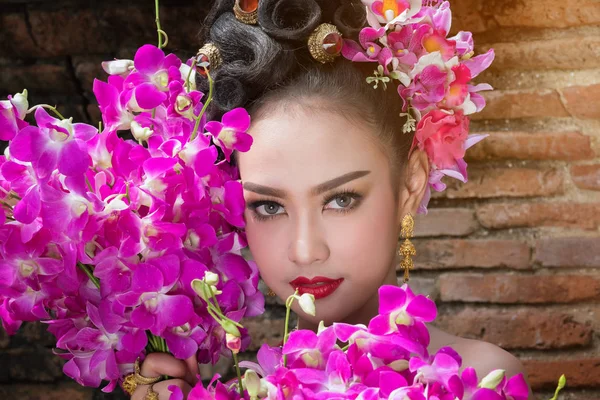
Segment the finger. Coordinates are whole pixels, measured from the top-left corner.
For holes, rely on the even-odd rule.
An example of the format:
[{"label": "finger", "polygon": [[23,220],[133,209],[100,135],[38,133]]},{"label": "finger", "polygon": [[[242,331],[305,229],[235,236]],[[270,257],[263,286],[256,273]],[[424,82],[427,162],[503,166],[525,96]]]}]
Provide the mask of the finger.
[{"label": "finger", "polygon": [[146,396],[149,386],[150,385],[137,385],[136,389],[131,397],[131,400],[144,400]]},{"label": "finger", "polygon": [[177,359],[172,355],[165,353],[150,353],[141,365],[140,374],[143,376],[150,378],[165,375],[176,378],[186,378],[188,369],[186,363],[182,360]]},{"label": "finger", "polygon": [[185,360],[184,361],[187,367],[188,375],[186,379],[187,382],[193,385],[198,381],[199,369],[196,353],[194,355],[190,357]]}]

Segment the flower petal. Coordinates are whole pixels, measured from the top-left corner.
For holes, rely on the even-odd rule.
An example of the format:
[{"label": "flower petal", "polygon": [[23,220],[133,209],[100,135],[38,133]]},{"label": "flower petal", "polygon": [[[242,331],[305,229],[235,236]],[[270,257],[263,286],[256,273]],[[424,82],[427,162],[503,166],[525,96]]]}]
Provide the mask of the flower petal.
[{"label": "flower petal", "polygon": [[152,45],[147,44],[138,49],[135,55],[134,60],[134,64],[136,69],[140,72],[144,74],[152,74],[158,70],[162,65],[165,58],[165,55],[163,51],[157,47]]},{"label": "flower petal", "polygon": [[142,109],[149,110],[157,107],[165,101],[169,97],[166,93],[161,91],[157,89],[155,85],[151,83],[143,83],[135,88],[135,99],[137,103]]},{"label": "flower petal", "polygon": [[58,160],[58,169],[61,174],[68,176],[75,176],[84,174],[90,165],[90,157],[83,143],[77,140],[71,140],[62,147]]}]

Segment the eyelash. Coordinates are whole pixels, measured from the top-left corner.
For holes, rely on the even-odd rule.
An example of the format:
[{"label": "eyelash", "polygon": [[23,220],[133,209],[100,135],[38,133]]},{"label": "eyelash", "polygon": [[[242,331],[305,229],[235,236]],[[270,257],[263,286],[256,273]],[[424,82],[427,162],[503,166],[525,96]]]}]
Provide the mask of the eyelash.
[{"label": "eyelash", "polygon": [[[350,197],[353,201],[347,208],[331,209],[341,214],[345,214],[356,208],[360,203],[362,199],[362,195],[352,190],[343,190],[327,197],[324,201],[322,206],[325,206],[337,198],[346,196]],[[252,210],[254,218],[258,221],[264,221],[271,220],[281,215],[282,214],[268,215],[263,215],[256,212],[257,208],[264,205],[273,204],[283,208],[281,204],[275,201],[265,200],[260,200],[248,204],[248,208]]]}]

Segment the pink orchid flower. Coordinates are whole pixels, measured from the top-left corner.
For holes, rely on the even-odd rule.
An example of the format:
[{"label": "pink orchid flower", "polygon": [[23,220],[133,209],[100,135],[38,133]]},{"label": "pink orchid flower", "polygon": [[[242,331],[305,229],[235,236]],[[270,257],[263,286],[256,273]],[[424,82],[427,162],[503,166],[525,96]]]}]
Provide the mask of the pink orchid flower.
[{"label": "pink orchid flower", "polygon": [[135,70],[125,78],[124,88],[128,91],[134,91],[130,102],[134,111],[139,111],[152,109],[163,103],[168,97],[168,91],[169,83],[173,81],[181,80],[181,73],[179,69],[181,62],[174,54],[165,55],[163,51],[157,47],[152,45],[143,45],[136,53],[134,59]]},{"label": "pink orchid flower", "polygon": [[89,168],[90,160],[85,142],[93,138],[98,132],[96,128],[82,123],[73,123],[69,120],[60,120],[52,117],[40,106],[35,113],[35,117],[38,127],[29,126],[19,131],[9,146],[11,156],[21,161],[32,162],[40,178],[47,178],[57,167],[59,173],[68,176],[74,176],[83,174]]},{"label": "pink orchid flower", "polygon": [[8,96],[8,100],[4,100],[0,101],[0,140],[7,141],[12,140],[19,131],[29,125],[24,120],[28,108],[27,91],[10,96]]},{"label": "pink orchid flower", "polygon": [[221,148],[228,162],[234,150],[245,152],[249,150],[253,141],[251,136],[246,132],[250,126],[250,117],[247,111],[241,108],[237,108],[224,114],[221,122],[215,121],[208,122],[205,126],[205,130],[211,134],[214,139]]}]

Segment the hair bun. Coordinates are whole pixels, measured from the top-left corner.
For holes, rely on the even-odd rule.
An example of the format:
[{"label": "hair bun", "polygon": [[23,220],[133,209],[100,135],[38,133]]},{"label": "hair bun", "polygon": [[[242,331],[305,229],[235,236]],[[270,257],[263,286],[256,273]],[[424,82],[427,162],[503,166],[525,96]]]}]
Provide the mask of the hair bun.
[{"label": "hair bun", "polygon": [[271,36],[277,39],[284,40],[306,40],[312,31],[317,27],[321,20],[321,7],[313,0],[260,0],[258,11],[258,22],[262,29]]},{"label": "hair bun", "polygon": [[366,24],[366,13],[363,5],[351,2],[342,5],[337,8],[333,16],[333,22],[346,38],[352,38],[357,37],[360,31]]},{"label": "hair bun", "polygon": [[213,97],[214,105],[220,109],[220,112],[226,112],[238,107],[244,106],[248,98],[246,91],[242,83],[238,80],[232,77],[219,75],[216,78],[214,82],[214,92]]}]

